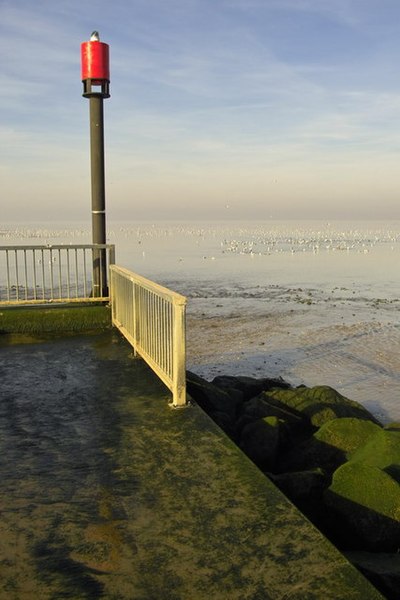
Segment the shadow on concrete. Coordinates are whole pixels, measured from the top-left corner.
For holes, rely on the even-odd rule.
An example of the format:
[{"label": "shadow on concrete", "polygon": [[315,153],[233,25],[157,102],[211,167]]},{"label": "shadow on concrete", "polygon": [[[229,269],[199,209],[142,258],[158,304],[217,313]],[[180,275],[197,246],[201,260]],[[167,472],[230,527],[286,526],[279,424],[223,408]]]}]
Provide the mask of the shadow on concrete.
[{"label": "shadow on concrete", "polygon": [[239,600],[298,599],[308,598],[373,600],[381,597],[334,548],[196,405],[180,411],[168,407],[169,393],[141,360],[133,359],[129,345],[113,331],[97,335],[48,340],[33,344],[11,339],[0,347],[0,467],[2,518],[0,522],[0,548],[3,559],[0,598],[80,599],[93,598],[151,600],[158,598],[165,600]]}]

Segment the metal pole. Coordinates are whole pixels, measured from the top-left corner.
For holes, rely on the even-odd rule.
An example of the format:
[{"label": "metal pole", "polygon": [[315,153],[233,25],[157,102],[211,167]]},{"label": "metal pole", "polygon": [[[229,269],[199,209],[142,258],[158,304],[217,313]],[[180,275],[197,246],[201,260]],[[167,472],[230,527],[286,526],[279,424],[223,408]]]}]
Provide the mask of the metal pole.
[{"label": "metal pole", "polygon": [[[103,96],[99,94],[93,94],[90,98],[90,136],[91,170],[92,210],[92,244],[106,244],[106,223],[105,200],[104,132]],[[93,296],[98,297],[107,296],[108,292],[107,287],[107,274],[106,249],[96,250],[93,251]]]}]

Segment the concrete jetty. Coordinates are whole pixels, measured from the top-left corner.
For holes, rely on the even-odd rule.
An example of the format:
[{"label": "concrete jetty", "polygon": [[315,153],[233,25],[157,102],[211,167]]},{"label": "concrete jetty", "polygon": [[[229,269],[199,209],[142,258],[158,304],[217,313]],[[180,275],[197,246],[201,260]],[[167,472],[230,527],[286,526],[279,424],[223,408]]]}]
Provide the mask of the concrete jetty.
[{"label": "concrete jetty", "polygon": [[0,406],[2,450],[0,467],[2,516],[0,524],[0,546],[3,559],[0,598],[51,598],[58,597],[151,600],[285,600],[372,600],[383,598],[344,558],[195,404],[180,410],[168,407],[169,392],[115,331],[98,334],[36,340],[26,337],[0,336]]}]

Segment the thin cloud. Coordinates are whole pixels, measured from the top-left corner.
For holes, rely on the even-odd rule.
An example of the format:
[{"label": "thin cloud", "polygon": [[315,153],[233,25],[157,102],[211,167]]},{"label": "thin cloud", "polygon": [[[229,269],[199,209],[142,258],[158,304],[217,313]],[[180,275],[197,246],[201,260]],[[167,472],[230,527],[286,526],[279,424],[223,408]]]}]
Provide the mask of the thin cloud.
[{"label": "thin cloud", "polygon": [[[400,16],[400,7],[392,1],[328,0],[168,0],[141,0],[106,2],[23,0],[17,2],[4,1],[0,7],[0,53],[2,57],[0,109],[3,188],[17,208],[23,182],[15,183],[21,173],[31,173],[29,194],[51,197],[46,168],[59,183],[76,174],[86,185],[89,178],[88,102],[81,98],[79,45],[97,28],[111,50],[111,99],[105,103],[107,171],[114,202],[119,194],[135,194],[139,182],[149,198],[177,189],[176,202],[184,202],[192,195],[211,194],[211,181],[221,198],[227,186],[239,198],[250,180],[254,196],[260,198],[279,174],[281,198],[296,193],[296,182],[315,182],[315,194],[324,194],[324,182],[334,179],[341,168],[349,186],[351,165],[352,189],[368,190],[364,183],[377,160],[386,177],[388,189],[397,183],[394,157],[400,145],[396,124],[400,110],[400,88],[396,72],[400,50],[399,38],[393,32]],[[330,185],[329,192],[337,200],[340,192]],[[70,201],[78,211],[80,197]],[[57,193],[67,194],[60,184]]]}]

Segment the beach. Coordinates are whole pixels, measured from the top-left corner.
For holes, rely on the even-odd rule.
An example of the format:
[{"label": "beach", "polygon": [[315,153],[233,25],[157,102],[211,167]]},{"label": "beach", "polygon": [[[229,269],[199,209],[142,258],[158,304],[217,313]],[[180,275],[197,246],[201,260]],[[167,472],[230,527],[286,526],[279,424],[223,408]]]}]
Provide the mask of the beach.
[{"label": "beach", "polygon": [[[133,223],[109,221],[107,242],[116,244],[116,263],[187,295],[187,368],[208,379],[220,374],[275,377],[280,376],[293,385],[330,385],[349,398],[360,402],[383,422],[400,420],[400,349],[398,268],[400,253],[400,222],[297,222],[293,221],[188,223],[157,222]],[[90,243],[89,225],[73,223],[66,224],[2,225],[2,244]]]}]

